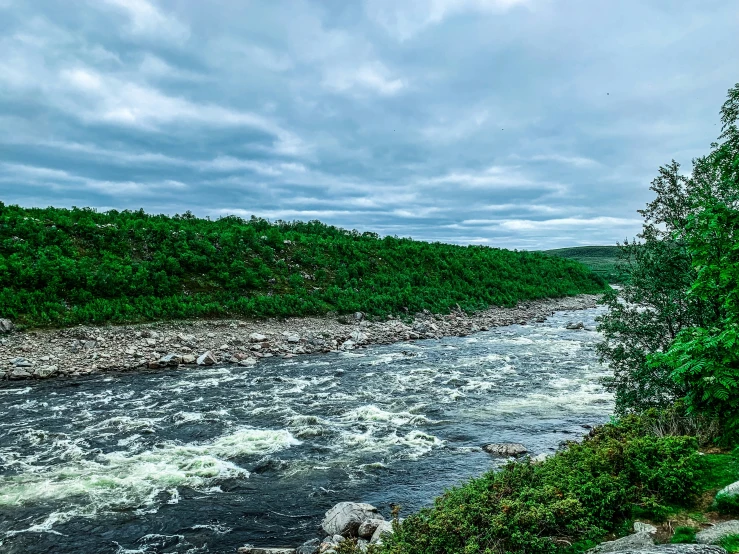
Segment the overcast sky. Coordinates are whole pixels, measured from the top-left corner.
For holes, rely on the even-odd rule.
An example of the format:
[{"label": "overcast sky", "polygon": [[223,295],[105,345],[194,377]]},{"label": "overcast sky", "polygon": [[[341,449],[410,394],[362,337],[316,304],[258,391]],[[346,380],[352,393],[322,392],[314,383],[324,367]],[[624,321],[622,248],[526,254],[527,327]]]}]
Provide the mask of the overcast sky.
[{"label": "overcast sky", "polygon": [[439,241],[528,249],[612,243],[634,235],[640,227],[637,211],[651,197],[648,187],[659,166],[673,158],[689,167],[691,159],[704,153],[718,134],[718,112],[728,89],[739,80],[739,1],[731,0],[147,0],[0,0],[0,200],[25,206],[84,206],[217,216],[225,214],[322,221],[348,228]]}]

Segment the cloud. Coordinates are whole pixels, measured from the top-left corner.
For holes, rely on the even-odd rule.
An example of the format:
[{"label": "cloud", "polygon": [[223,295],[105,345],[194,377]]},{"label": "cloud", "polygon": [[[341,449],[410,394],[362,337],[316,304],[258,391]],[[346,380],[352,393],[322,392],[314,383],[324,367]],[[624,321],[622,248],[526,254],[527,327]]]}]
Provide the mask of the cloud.
[{"label": "cloud", "polygon": [[[167,40],[180,43],[185,41],[191,36],[188,26],[180,22],[177,18],[163,12],[153,3],[146,0],[103,0],[104,3],[126,14],[129,19],[128,31],[135,36],[143,36],[157,40]],[[97,0],[92,3],[97,4]]]},{"label": "cloud", "polygon": [[357,91],[371,91],[388,97],[396,94],[406,87],[406,83],[402,79],[391,77],[388,69],[380,62],[365,63],[357,68],[331,68],[324,80],[325,86],[338,92]]},{"label": "cloud", "polygon": [[516,6],[529,4],[529,0],[407,0],[403,2],[398,2],[394,0],[365,0],[366,10],[369,16],[393,35],[401,40],[406,40],[427,27],[438,24],[448,17],[467,12],[496,13],[507,10]]}]

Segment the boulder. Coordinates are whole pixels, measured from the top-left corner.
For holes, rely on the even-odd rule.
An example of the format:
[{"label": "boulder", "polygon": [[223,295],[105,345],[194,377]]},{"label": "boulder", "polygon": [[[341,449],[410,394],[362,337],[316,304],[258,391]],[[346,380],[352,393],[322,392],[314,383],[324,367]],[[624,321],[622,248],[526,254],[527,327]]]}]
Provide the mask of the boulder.
[{"label": "boulder", "polygon": [[525,446],[519,443],[494,443],[485,445],[482,448],[484,451],[497,456],[514,457],[526,454],[528,451]]},{"label": "boulder", "polygon": [[344,537],[356,536],[360,526],[363,522],[374,519],[383,519],[376,507],[366,503],[342,502],[333,507],[326,513],[321,525],[324,531],[330,535],[340,535]]},{"label": "boulder", "polygon": [[695,544],[661,544],[659,545],[638,547],[626,547],[622,550],[610,551],[613,554],[727,554],[726,550],[721,547]]},{"label": "boulder", "polygon": [[287,342],[290,343],[296,343],[300,342],[300,337],[298,334],[292,333],[284,333]]},{"label": "boulder", "polygon": [[584,329],[584,323],[582,322],[569,322],[565,327],[566,329],[571,330],[577,330]]},{"label": "boulder", "polygon": [[635,533],[640,533],[657,534],[657,528],[653,525],[645,523],[639,521],[635,521],[633,526]]},{"label": "boulder", "polygon": [[319,554],[330,554],[336,551],[336,547],[342,542],[347,539],[340,535],[327,536],[320,544],[319,547]]},{"label": "boulder", "polygon": [[385,535],[390,535],[394,533],[392,522],[384,521],[379,524],[372,536],[370,543],[379,545],[382,544],[382,537]]},{"label": "boulder", "polygon": [[182,362],[182,357],[176,354],[167,354],[158,361],[159,365],[162,367],[176,367]]},{"label": "boulder", "polygon": [[355,342],[352,340],[347,340],[342,344],[340,348],[345,351],[348,350],[353,350],[355,347]]},{"label": "boulder", "polygon": [[361,321],[365,318],[365,314],[362,312],[355,312],[354,315],[354,319],[357,321]]},{"label": "boulder", "polygon": [[46,365],[37,368],[34,372],[34,376],[38,378],[43,379],[50,377],[58,372],[58,367],[55,365]]},{"label": "boulder", "polygon": [[649,548],[654,546],[654,540],[651,533],[643,532],[625,536],[613,541],[604,542],[586,552],[589,554],[613,553],[640,552],[645,548]]},{"label": "boulder", "polygon": [[368,340],[368,336],[366,333],[356,330],[350,334],[351,340],[355,343],[360,344],[364,343]]},{"label": "boulder", "polygon": [[199,357],[196,362],[199,365],[212,365],[217,363],[217,359],[211,351],[207,351]]},{"label": "boulder", "polygon": [[0,319],[0,334],[12,332],[15,328],[14,324],[8,319]]},{"label": "boulder", "polygon": [[720,522],[706,529],[701,531],[696,534],[696,542],[702,544],[715,544],[719,542],[724,538],[730,535],[739,534],[739,520],[730,520],[728,521]]},{"label": "boulder", "polygon": [[189,355],[186,355],[182,356],[182,364],[195,364],[197,359],[194,355],[187,354]]},{"label": "boulder", "polygon": [[376,530],[384,521],[383,519],[372,519],[364,521],[359,527],[357,533],[360,538],[371,539]]},{"label": "boulder", "polygon": [[10,363],[17,368],[23,368],[32,367],[33,363],[28,360],[22,357],[18,357],[13,359],[12,359]]},{"label": "boulder", "polygon": [[318,554],[320,546],[320,539],[314,538],[304,543],[296,549],[296,554]]},{"label": "boulder", "polygon": [[295,554],[295,548],[263,548],[259,546],[243,546],[237,550],[238,554]]},{"label": "boulder", "polygon": [[7,376],[12,380],[16,380],[29,379],[33,376],[30,372],[23,368],[15,368]]},{"label": "boulder", "polygon": [[257,333],[251,333],[249,336],[249,341],[253,343],[259,343],[263,342],[267,340],[267,338],[265,335]]},{"label": "boulder", "polygon": [[237,365],[244,367],[250,367],[256,365],[257,361],[256,358],[253,358],[249,357],[251,358],[246,358],[239,361]]}]

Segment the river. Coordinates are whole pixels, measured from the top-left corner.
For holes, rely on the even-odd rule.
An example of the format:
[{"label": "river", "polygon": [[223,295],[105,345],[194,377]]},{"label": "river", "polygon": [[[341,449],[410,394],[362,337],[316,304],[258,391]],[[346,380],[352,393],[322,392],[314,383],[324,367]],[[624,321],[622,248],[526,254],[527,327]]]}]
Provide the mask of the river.
[{"label": "river", "polygon": [[558,312],[543,323],[502,327],[468,336],[369,347],[360,351],[284,359],[266,359],[251,369],[233,366],[95,376],[86,378],[0,384],[0,551],[7,554],[52,553],[57,554],[230,553],[246,543],[262,546],[295,546],[318,535],[321,515],[337,502],[348,500],[373,503],[388,517],[391,503],[401,504],[403,516],[427,505],[446,488],[501,463],[479,449],[488,442],[522,442],[534,454],[553,451],[562,441],[578,439],[588,426],[608,421],[613,399],[598,383],[607,370],[598,363],[594,348],[599,339],[597,332],[564,330],[566,321],[582,321],[591,329],[603,307],[575,312]]}]

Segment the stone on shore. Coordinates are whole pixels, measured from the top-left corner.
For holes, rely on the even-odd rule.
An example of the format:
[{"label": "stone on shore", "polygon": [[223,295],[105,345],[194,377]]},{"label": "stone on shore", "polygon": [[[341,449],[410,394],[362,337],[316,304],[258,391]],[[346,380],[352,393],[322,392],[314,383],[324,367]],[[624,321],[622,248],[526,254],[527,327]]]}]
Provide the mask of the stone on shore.
[{"label": "stone on shore", "polygon": [[250,342],[255,343],[259,343],[264,342],[268,339],[265,335],[258,333],[250,333],[249,338]]},{"label": "stone on shore", "polygon": [[486,452],[497,456],[512,457],[516,457],[527,453],[528,451],[526,447],[519,443],[494,443],[485,445],[481,448]]},{"label": "stone on shore", "polygon": [[[640,547],[626,547],[620,550],[608,551],[612,554],[728,554],[725,549],[717,546],[713,546],[694,544],[661,544],[657,545]],[[593,551],[589,549],[588,553]]]},{"label": "stone on shore", "polygon": [[364,521],[359,527],[358,530],[358,537],[366,539],[371,539],[376,530],[384,521],[383,519],[372,519]]},{"label": "stone on shore", "polygon": [[366,503],[342,502],[333,507],[326,513],[321,525],[324,531],[329,535],[340,535],[344,537],[356,537],[359,529],[360,525],[366,521],[376,519],[384,519],[379,513],[376,507]]},{"label": "stone on shore", "polygon": [[42,379],[48,378],[57,373],[58,369],[57,365],[45,365],[35,369],[34,374],[35,377]]},{"label": "stone on shore", "polygon": [[604,542],[586,552],[589,554],[619,553],[634,552],[646,552],[645,548],[649,548],[654,546],[654,540],[652,534],[647,532],[641,532],[623,537],[613,541]]},{"label": "stone on shore", "polygon": [[0,319],[0,334],[12,332],[15,328],[14,324],[8,319]]},{"label": "stone on shore", "polygon": [[730,520],[728,521],[720,522],[706,529],[701,531],[696,534],[696,542],[702,544],[716,544],[729,535],[739,534],[739,520]]},{"label": "stone on shore", "polygon": [[381,545],[383,536],[392,535],[394,532],[391,521],[382,521],[378,526],[372,536],[370,543],[373,544]]},{"label": "stone on shore", "polygon": [[214,354],[210,351],[208,351],[203,354],[197,359],[197,365],[213,365],[218,361]]},{"label": "stone on shore", "polygon": [[237,550],[238,554],[295,554],[295,548],[265,548],[254,546],[243,546]]},{"label": "stone on shore", "polygon": [[309,540],[304,543],[296,549],[296,554],[318,554],[321,542],[319,539],[316,538]]}]

